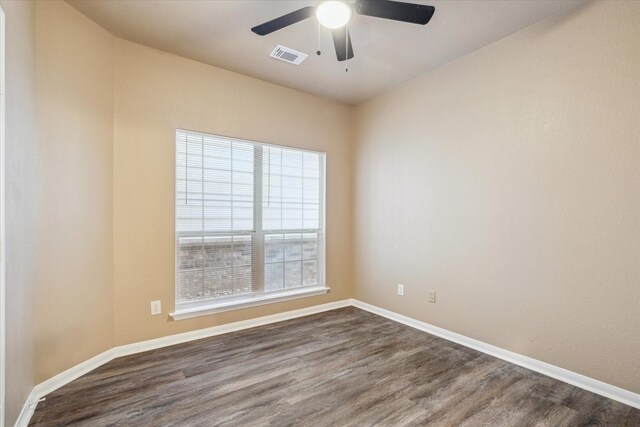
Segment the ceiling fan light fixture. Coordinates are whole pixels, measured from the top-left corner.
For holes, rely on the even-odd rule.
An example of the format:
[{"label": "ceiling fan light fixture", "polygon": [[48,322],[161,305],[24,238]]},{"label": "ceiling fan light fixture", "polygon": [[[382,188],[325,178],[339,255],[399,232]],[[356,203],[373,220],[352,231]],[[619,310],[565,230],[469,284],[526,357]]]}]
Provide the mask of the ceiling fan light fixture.
[{"label": "ceiling fan light fixture", "polygon": [[315,14],[320,24],[329,29],[336,29],[345,26],[350,20],[353,14],[353,11],[351,7],[342,1],[336,0],[328,0],[321,3],[316,7]]}]

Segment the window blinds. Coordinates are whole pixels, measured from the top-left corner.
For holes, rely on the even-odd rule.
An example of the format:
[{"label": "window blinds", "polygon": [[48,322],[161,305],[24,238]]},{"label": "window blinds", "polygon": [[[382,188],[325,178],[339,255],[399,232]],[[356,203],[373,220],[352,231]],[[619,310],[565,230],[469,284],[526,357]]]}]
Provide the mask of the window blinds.
[{"label": "window blinds", "polygon": [[178,130],[176,136],[176,305],[191,304],[214,299],[244,297],[306,286],[324,285],[324,199],[324,154]]}]

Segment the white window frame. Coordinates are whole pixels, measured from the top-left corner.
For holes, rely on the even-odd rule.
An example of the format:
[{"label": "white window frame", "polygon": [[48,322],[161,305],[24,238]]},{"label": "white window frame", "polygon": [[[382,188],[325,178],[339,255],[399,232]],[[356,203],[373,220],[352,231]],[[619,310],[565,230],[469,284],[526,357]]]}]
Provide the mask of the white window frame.
[{"label": "white window frame", "polygon": [[[225,231],[219,233],[226,235],[251,235],[254,241],[253,245],[260,248],[259,253],[262,258],[251,263],[255,268],[257,264],[263,271],[264,235],[272,234],[318,233],[318,285],[305,286],[277,291],[264,292],[182,303],[177,302],[178,267],[176,262],[174,287],[175,295],[175,311],[169,315],[176,320],[180,320],[195,317],[279,302],[306,297],[326,294],[330,289],[326,284],[326,172],[327,158],[326,153],[289,146],[270,144],[254,141],[181,129],[176,129],[176,137],[178,132],[208,136],[212,136],[254,145],[254,193],[253,197],[254,213],[253,219],[254,227],[253,232]],[[323,161],[320,170],[320,198],[319,229],[277,230],[269,230],[265,232],[262,228],[262,181],[263,177],[262,164],[262,147],[269,147],[289,149],[323,155]],[[178,207],[175,202],[177,169],[177,163],[174,158],[174,213]],[[177,242],[177,213],[174,217],[174,242]],[[264,287],[264,274],[261,274]],[[174,250],[178,251],[175,245]]]}]

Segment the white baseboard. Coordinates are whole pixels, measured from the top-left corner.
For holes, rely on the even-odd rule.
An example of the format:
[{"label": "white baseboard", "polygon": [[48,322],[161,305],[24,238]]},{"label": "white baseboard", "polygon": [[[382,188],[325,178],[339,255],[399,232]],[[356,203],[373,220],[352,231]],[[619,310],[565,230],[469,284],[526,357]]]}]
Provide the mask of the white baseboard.
[{"label": "white baseboard", "polygon": [[34,387],[31,392],[26,401],[15,423],[15,427],[27,427],[35,409],[35,403],[38,399],[36,393],[36,388]]},{"label": "white baseboard", "polygon": [[354,299],[352,304],[356,307],[445,339],[509,362],[589,391],[633,407],[640,409],[640,394],[635,393],[568,370],[482,342],[474,339],[409,317],[369,304]]},{"label": "white baseboard", "polygon": [[112,348],[89,359],[35,386],[34,390],[35,390],[37,399],[41,398],[74,380],[104,364],[114,359],[116,356],[113,348]]},{"label": "white baseboard", "polygon": [[270,324],[310,315],[345,307],[352,305],[352,300],[347,299],[339,301],[313,306],[301,309],[284,312],[271,315],[212,327],[159,338],[120,346],[114,348],[115,353],[114,357],[119,357],[138,353],[164,347],[183,343],[195,340]]},{"label": "white baseboard", "polygon": [[306,316],[349,306],[353,306],[431,334],[479,351],[531,370],[628,405],[640,409],[640,395],[559,367],[500,348],[430,324],[375,306],[353,299],[348,299],[310,307],[188,332],[125,345],[112,348],[53,377],[37,385],[32,391],[24,406],[16,423],[16,427],[27,427],[35,408],[35,403],[41,398],[96,368],[118,357],[130,355],[182,343]]}]

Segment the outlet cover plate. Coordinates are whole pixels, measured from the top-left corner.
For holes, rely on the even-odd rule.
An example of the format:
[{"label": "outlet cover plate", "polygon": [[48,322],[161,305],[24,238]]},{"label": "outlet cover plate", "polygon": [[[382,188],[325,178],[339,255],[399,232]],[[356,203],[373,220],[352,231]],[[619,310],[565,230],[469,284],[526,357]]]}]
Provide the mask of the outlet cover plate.
[{"label": "outlet cover plate", "polygon": [[434,290],[429,290],[427,295],[428,301],[428,302],[433,303],[437,302],[436,301],[436,291]]},{"label": "outlet cover plate", "polygon": [[154,300],[156,301],[151,301],[151,315],[157,315],[161,314],[161,301],[159,300]]}]

